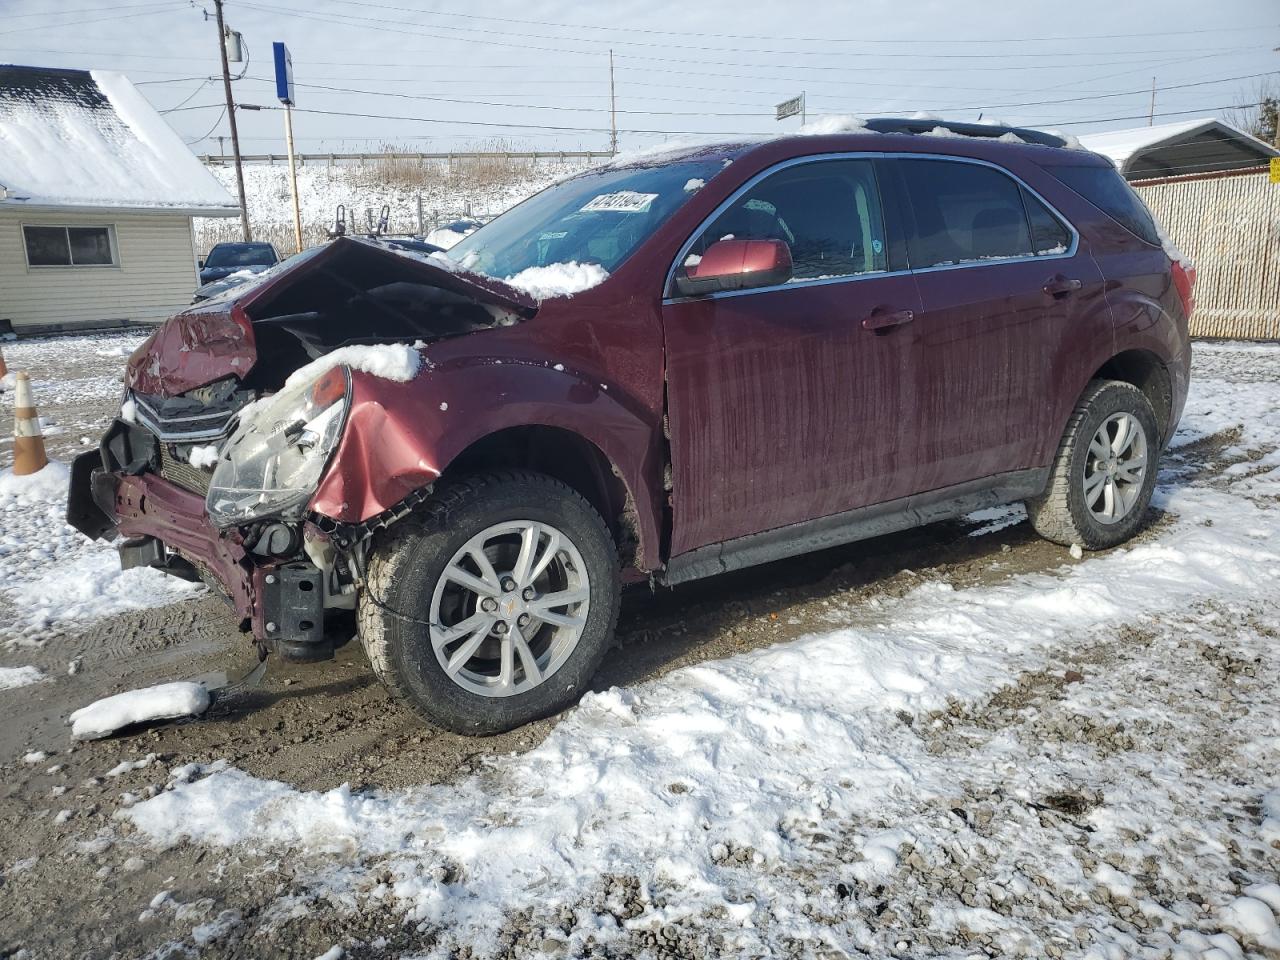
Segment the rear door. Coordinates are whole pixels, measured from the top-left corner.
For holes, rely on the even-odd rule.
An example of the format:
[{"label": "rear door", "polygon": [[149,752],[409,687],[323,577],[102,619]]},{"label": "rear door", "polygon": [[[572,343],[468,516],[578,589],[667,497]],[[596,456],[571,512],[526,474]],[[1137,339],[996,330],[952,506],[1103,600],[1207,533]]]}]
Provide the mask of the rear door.
[{"label": "rear door", "polygon": [[1049,399],[1059,392],[1053,381],[1061,353],[1087,328],[1079,319],[1090,310],[1105,309],[1101,274],[1072,228],[1035,193],[1003,169],[981,161],[915,156],[890,160],[907,201],[908,256],[923,305],[913,329],[917,340],[914,375],[920,431],[915,449],[922,492],[1042,465],[1047,435],[1061,428]]},{"label": "rear door", "polygon": [[791,249],[795,273],[793,281],[770,287],[692,297],[667,296],[664,306],[672,468],[673,556],[697,547],[832,514],[909,493],[914,485],[914,464],[901,453],[912,403],[909,324],[871,326],[913,317],[920,305],[906,262],[892,263],[873,160],[863,157],[795,160],[753,180],[719,210],[681,253],[675,270],[723,238],[784,240]]}]

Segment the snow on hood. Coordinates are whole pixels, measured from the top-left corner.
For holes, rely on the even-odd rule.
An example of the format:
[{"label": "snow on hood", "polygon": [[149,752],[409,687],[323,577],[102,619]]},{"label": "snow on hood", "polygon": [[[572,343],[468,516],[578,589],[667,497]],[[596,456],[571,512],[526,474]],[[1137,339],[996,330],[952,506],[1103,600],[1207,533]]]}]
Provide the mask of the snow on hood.
[{"label": "snow on hood", "polygon": [[504,282],[526,292],[539,302],[554,297],[568,297],[596,286],[608,278],[609,274],[601,265],[572,261],[565,263],[555,263],[544,266],[528,268],[514,275],[505,278]]},{"label": "snow on hood", "polygon": [[0,182],[6,189],[0,204],[8,206],[65,205],[104,207],[144,207],[194,209],[210,212],[234,212],[234,200],[124,75],[118,73],[8,66],[0,68]]},{"label": "snow on hood", "polygon": [[377,345],[353,345],[339,348],[318,358],[293,372],[283,385],[287,389],[315,380],[333,367],[344,365],[356,371],[396,382],[408,382],[416,377],[422,363],[422,355],[411,346],[404,344],[381,344]]}]

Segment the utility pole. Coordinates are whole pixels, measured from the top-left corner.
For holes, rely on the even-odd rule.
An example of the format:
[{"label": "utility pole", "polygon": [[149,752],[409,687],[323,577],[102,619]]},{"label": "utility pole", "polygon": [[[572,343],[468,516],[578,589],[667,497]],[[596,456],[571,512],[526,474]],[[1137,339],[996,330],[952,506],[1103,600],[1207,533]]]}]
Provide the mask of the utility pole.
[{"label": "utility pole", "polygon": [[1156,78],[1152,77],[1152,88],[1149,112],[1149,120],[1148,125],[1151,126],[1153,125],[1156,96]]},{"label": "utility pole", "polygon": [[216,12],[216,22],[218,33],[218,41],[227,112],[236,174],[237,190],[241,216],[243,239],[247,242],[252,239],[247,209],[234,101],[232,91],[226,45],[226,31],[223,15],[223,0],[213,0]]},{"label": "utility pole", "polygon": [[299,197],[296,168],[294,140],[291,113],[291,104],[285,104],[285,122],[286,138],[290,175],[294,222],[296,251],[300,253],[304,249]]},{"label": "utility pole", "polygon": [[618,152],[618,140],[616,116],[616,93],[614,75],[614,61],[612,48],[609,52],[610,109],[611,115],[611,126],[610,149],[615,156]]}]

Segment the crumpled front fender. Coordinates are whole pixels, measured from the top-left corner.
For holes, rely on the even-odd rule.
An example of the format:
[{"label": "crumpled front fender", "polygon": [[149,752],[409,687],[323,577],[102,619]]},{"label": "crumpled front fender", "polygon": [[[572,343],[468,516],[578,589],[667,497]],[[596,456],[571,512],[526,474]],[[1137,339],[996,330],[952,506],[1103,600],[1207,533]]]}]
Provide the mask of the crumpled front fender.
[{"label": "crumpled front fender", "polygon": [[629,403],[622,392],[579,372],[540,362],[472,359],[426,370],[410,383],[398,383],[355,372],[352,379],[352,405],[344,434],[331,464],[308,509],[343,523],[359,523],[376,516],[437,479],[455,458],[477,441],[506,428],[548,425],[573,432],[596,446],[617,470],[636,506],[638,532],[646,557],[657,559],[662,459],[660,419],[650,416],[640,403]]}]

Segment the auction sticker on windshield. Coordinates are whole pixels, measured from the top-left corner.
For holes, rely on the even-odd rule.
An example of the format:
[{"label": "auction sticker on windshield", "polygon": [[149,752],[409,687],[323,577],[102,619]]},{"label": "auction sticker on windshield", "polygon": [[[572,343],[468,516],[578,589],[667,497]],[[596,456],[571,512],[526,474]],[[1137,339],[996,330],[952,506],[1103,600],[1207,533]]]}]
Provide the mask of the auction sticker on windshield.
[{"label": "auction sticker on windshield", "polygon": [[612,212],[639,213],[648,212],[654,200],[659,196],[655,193],[643,193],[632,191],[621,191],[612,193],[598,195],[580,208],[580,212]]}]

